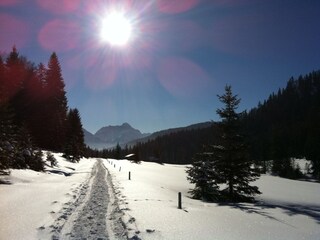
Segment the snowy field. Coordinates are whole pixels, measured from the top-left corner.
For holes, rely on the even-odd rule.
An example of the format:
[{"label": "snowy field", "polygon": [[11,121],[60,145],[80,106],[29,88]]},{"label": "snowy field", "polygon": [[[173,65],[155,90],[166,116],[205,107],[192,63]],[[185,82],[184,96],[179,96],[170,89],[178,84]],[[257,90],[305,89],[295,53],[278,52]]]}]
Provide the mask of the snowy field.
[{"label": "snowy field", "polygon": [[[58,166],[54,168],[47,166],[47,172],[41,173],[28,170],[12,170],[11,176],[1,177],[0,192],[0,239],[20,240],[45,239],[76,239],[84,234],[91,234],[91,239],[98,239],[99,234],[104,231],[108,231],[108,236],[100,239],[119,239],[126,235],[143,239],[215,239],[219,240],[228,239],[232,240],[243,239],[247,240],[254,239],[315,239],[320,240],[320,184],[311,182],[290,180],[272,176],[264,175],[256,182],[263,194],[258,198],[259,202],[255,204],[224,204],[206,203],[188,198],[188,190],[193,187],[186,180],[185,166],[150,163],[133,164],[125,160],[102,160],[110,175],[105,172],[97,159],[83,159],[78,163],[71,163],[63,159],[59,154],[54,154],[58,161]],[[117,229],[114,224],[119,217],[124,223],[126,229]],[[182,192],[182,209],[177,208],[178,192]],[[106,202],[106,197],[98,192],[107,191],[106,195],[110,202]],[[107,213],[101,211],[98,207],[107,208]],[[129,170],[131,174],[131,180],[127,180]],[[111,184],[106,179],[112,179],[114,191]],[[101,184],[104,178],[108,185]],[[85,232],[77,235],[78,230]],[[107,226],[101,226],[104,220]],[[99,219],[98,214],[104,215]],[[97,207],[98,213],[94,211]]]},{"label": "snowy field", "polygon": [[[311,182],[290,180],[272,176],[264,175],[255,183],[263,193],[258,198],[259,202],[255,204],[224,204],[207,203],[189,198],[188,190],[193,187],[186,180],[185,166],[150,163],[133,164],[125,160],[118,161],[109,159],[104,162],[112,176],[114,185],[118,196],[120,206],[125,214],[123,218],[127,226],[131,229],[130,236],[136,235],[142,239],[197,239],[238,240],[275,239],[280,240],[293,239],[300,240],[304,239],[313,240],[320,240],[320,184]],[[178,192],[182,192],[182,211],[177,208]],[[127,180],[129,170],[131,174],[131,180]]]}]

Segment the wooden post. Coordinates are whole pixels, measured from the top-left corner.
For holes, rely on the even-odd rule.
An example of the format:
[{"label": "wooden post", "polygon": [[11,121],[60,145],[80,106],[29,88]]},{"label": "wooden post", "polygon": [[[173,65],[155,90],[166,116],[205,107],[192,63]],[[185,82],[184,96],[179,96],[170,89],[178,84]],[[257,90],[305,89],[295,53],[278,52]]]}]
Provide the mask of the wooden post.
[{"label": "wooden post", "polygon": [[131,172],[129,170],[129,180],[131,180]]},{"label": "wooden post", "polygon": [[178,195],[178,209],[182,209],[182,199],[181,192],[179,192]]},{"label": "wooden post", "polygon": [[121,167],[120,165],[119,172],[121,171]]}]

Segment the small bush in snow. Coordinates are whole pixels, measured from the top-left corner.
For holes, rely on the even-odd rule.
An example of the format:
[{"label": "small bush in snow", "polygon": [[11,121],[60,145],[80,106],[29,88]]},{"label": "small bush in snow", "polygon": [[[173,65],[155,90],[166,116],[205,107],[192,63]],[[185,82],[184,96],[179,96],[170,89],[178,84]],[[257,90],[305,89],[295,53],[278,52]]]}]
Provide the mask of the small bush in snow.
[{"label": "small bush in snow", "polygon": [[205,153],[200,153],[196,155],[196,161],[192,165],[192,166],[187,168],[187,174],[188,174],[187,178],[191,184],[195,184],[195,187],[188,192],[192,195],[192,198],[196,199],[200,199],[204,201],[215,201],[219,200],[219,188],[214,180],[215,171],[213,170],[213,166],[211,162],[205,160],[206,158]]},{"label": "small bush in snow", "polygon": [[50,162],[51,166],[52,167],[57,165],[57,161],[51,152],[47,152],[47,154],[46,161]]},{"label": "small bush in snow", "polygon": [[39,149],[37,150],[36,150],[29,154],[31,154],[28,158],[27,165],[28,165],[30,169],[37,171],[44,171],[44,165],[43,158],[42,160],[43,155],[42,151]]}]

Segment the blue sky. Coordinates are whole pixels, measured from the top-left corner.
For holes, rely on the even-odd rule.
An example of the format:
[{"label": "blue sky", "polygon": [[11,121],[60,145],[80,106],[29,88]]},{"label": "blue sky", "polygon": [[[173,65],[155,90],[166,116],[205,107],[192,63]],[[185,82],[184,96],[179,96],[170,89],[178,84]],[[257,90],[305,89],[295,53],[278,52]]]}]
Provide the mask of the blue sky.
[{"label": "blue sky", "polygon": [[[252,108],[268,97],[270,93],[284,87],[291,76],[295,77],[320,69],[320,1],[314,0],[154,0],[148,1],[82,0],[0,0],[0,50],[2,54],[9,52],[15,43],[20,53],[36,63],[47,63],[51,53],[55,50],[60,61],[65,82],[69,106],[79,108],[84,128],[94,133],[102,126],[117,125],[127,122],[144,133],[206,121],[218,120],[215,110],[221,106],[216,95],[223,93],[225,84],[231,84],[234,92],[242,99],[241,110]],[[126,46],[116,47],[100,40],[99,33],[101,20],[108,11],[115,8],[124,12],[127,18],[133,23],[133,37]]]}]

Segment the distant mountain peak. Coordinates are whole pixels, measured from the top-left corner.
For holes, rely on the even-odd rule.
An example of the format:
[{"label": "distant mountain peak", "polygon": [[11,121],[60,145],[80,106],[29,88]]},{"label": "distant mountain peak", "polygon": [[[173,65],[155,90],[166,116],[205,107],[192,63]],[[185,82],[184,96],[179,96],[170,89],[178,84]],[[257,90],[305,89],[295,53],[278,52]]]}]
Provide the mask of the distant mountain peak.
[{"label": "distant mountain peak", "polygon": [[135,140],[145,137],[150,134],[142,134],[139,130],[132,127],[129,123],[126,122],[121,125],[111,126],[111,125],[100,128],[95,134],[85,133],[85,140],[86,144],[94,148],[98,148],[99,149],[116,146],[116,144],[124,145],[129,142]]},{"label": "distant mountain peak", "polygon": [[[93,135],[95,135],[100,134],[98,133],[105,129],[135,129],[128,123],[126,122],[120,125],[110,125],[102,127]],[[136,128],[135,130],[137,130]]]},{"label": "distant mountain peak", "polygon": [[126,122],[121,125],[123,127],[128,127],[132,128],[132,126],[128,123]]}]

